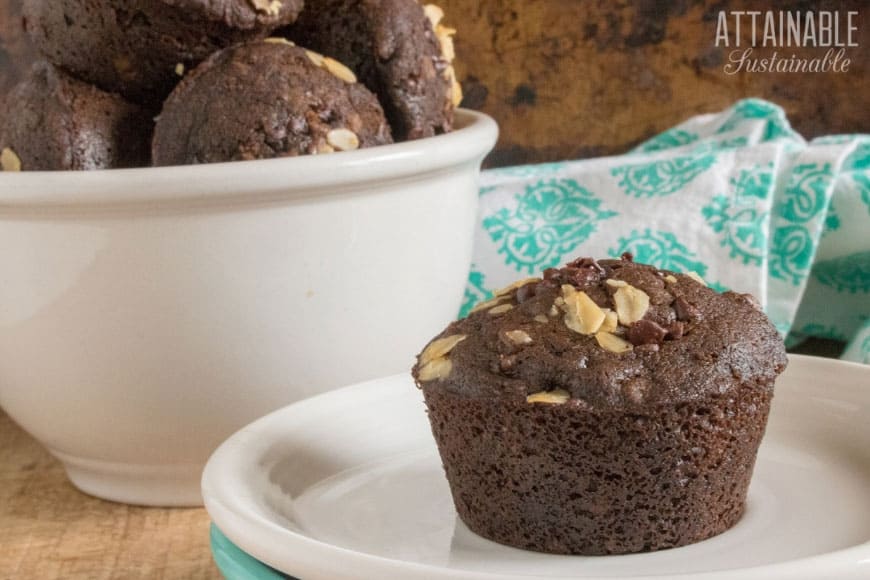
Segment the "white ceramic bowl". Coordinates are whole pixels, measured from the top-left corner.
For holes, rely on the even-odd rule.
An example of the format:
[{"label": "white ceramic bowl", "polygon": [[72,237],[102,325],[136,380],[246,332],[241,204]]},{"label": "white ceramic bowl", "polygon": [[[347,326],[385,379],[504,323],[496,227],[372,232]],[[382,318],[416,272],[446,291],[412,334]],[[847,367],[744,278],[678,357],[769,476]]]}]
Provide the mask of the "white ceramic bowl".
[{"label": "white ceramic bowl", "polygon": [[497,125],[485,115],[460,110],[455,132],[429,139],[332,155],[169,168],[79,172],[0,174],[0,406],[62,461],[72,482],[82,490],[107,499],[146,505],[200,504],[199,478],[206,459],[222,440],[253,419],[296,400],[338,386],[407,369],[416,350],[458,312],[470,264],[479,166],[496,139]]}]

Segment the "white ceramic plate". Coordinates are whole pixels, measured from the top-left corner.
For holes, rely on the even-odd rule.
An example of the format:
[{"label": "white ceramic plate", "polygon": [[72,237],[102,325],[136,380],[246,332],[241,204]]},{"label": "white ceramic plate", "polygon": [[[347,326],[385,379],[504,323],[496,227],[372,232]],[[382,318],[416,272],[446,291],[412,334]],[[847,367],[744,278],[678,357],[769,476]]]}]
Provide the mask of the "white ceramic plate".
[{"label": "white ceramic plate", "polygon": [[706,578],[870,578],[870,367],[796,355],[778,384],[769,425],[760,451],[744,517],[734,528],[719,536],[690,546],[647,554],[599,557],[552,556],[505,547],[472,534],[456,517],[421,399],[409,376],[390,377],[324,394],[279,410],[241,430],[220,447],[210,459],[202,479],[205,504],[216,525],[239,547],[272,567],[305,580],[379,579],[600,578],[658,578],[685,575]]}]

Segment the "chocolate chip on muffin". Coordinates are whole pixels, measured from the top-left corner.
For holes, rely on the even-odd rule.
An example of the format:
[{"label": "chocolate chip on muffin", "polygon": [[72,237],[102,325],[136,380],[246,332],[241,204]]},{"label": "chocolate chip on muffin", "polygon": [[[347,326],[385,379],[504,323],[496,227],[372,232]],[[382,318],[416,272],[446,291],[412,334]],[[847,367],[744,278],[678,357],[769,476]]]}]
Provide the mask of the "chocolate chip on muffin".
[{"label": "chocolate chip on muffin", "polygon": [[32,67],[27,76],[11,91],[6,100],[6,113],[0,119],[0,166],[5,171],[32,170],[86,170],[145,166],[149,164],[149,144],[153,123],[146,111],[116,95],[104,92],[90,85],[75,79],[46,62],[38,62]]},{"label": "chocolate chip on muffin", "polygon": [[276,28],[292,23],[302,8],[301,0],[25,0],[24,13],[28,32],[47,59],[78,77],[109,91],[118,92],[133,101],[148,104],[156,109],[178,80],[177,70],[179,65],[189,70],[216,50],[241,42],[265,37]]},{"label": "chocolate chip on muffin", "polygon": [[238,45],[216,53],[185,76],[167,100],[157,121],[152,148],[154,165],[171,165],[255,159],[346,151],[392,142],[390,130],[376,97],[361,84],[356,82],[353,73],[338,61],[288,43],[269,40]]},{"label": "chocolate chip on muffin", "polygon": [[728,530],[741,517],[757,451],[765,429],[776,377],[786,366],[784,346],[774,326],[747,296],[730,292],[718,294],[693,278],[634,262],[627,255],[620,260],[578,259],[559,269],[548,269],[542,278],[521,281],[501,292],[464,319],[452,323],[421,352],[412,374],[423,391],[432,428],[459,516],[470,529],[489,539],[520,548],[563,554],[616,554],[666,549],[696,542]]},{"label": "chocolate chip on muffin", "polygon": [[397,140],[415,139],[445,133],[452,129],[454,108],[461,102],[461,92],[453,67],[453,29],[442,24],[443,12],[435,5],[420,6],[415,0],[324,0],[308,3],[296,23],[282,32],[298,44],[330,56],[346,64],[380,99]]}]

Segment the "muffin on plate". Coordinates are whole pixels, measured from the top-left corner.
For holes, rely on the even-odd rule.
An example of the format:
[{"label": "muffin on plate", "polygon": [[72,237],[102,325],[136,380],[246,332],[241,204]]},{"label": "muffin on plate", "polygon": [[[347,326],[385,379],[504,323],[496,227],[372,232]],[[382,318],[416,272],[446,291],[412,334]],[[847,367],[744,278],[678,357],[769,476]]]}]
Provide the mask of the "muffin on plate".
[{"label": "muffin on plate", "polygon": [[784,345],[775,328],[750,296],[731,292],[717,294],[695,276],[679,274],[636,263],[627,254],[621,260],[578,259],[539,278],[522,280],[498,292],[495,298],[478,306],[467,318],[453,322],[419,354],[412,375],[423,392],[433,432],[459,516],[471,530],[491,540],[521,548],[552,553],[598,555],[660,550],[697,542],[730,529],[741,517],[759,443],[764,433],[775,381],[786,365]]},{"label": "muffin on plate", "polygon": [[25,0],[23,11],[28,32],[46,58],[76,76],[105,90],[121,93],[130,100],[158,107],[183,74],[215,51],[233,44],[265,37],[276,28],[293,22],[302,8],[303,0]]},{"label": "muffin on plate", "polygon": [[159,166],[217,162],[329,153],[391,143],[391,132],[377,98],[356,79],[352,72],[335,60],[296,46],[284,39],[269,39],[230,47],[214,54],[185,77],[168,98],[157,120],[152,148],[153,164]]},{"label": "muffin on plate", "polygon": [[149,165],[149,144],[153,123],[149,114],[140,107],[126,101],[118,95],[105,92],[71,77],[47,62],[38,62],[31,67],[27,76],[11,91],[6,100],[6,114],[0,117],[0,166],[5,171],[32,170],[86,170],[145,166]]}]

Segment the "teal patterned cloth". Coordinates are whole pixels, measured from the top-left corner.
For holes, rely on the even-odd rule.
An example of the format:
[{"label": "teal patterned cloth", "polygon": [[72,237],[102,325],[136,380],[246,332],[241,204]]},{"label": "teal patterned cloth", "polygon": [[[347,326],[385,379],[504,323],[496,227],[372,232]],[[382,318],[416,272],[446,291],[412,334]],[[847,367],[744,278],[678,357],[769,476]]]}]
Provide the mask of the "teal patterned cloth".
[{"label": "teal patterned cloth", "polygon": [[638,261],[679,272],[697,272],[717,291],[729,289],[754,294],[791,345],[813,335],[850,342],[843,358],[870,363],[870,135],[831,136],[807,142],[791,128],[782,108],[760,99],[742,100],[722,113],[697,116],[647,141],[623,156],[486,170],[481,177],[480,210],[474,256],[462,314],[496,290],[521,277],[534,275],[581,255],[616,257],[629,250]]}]

